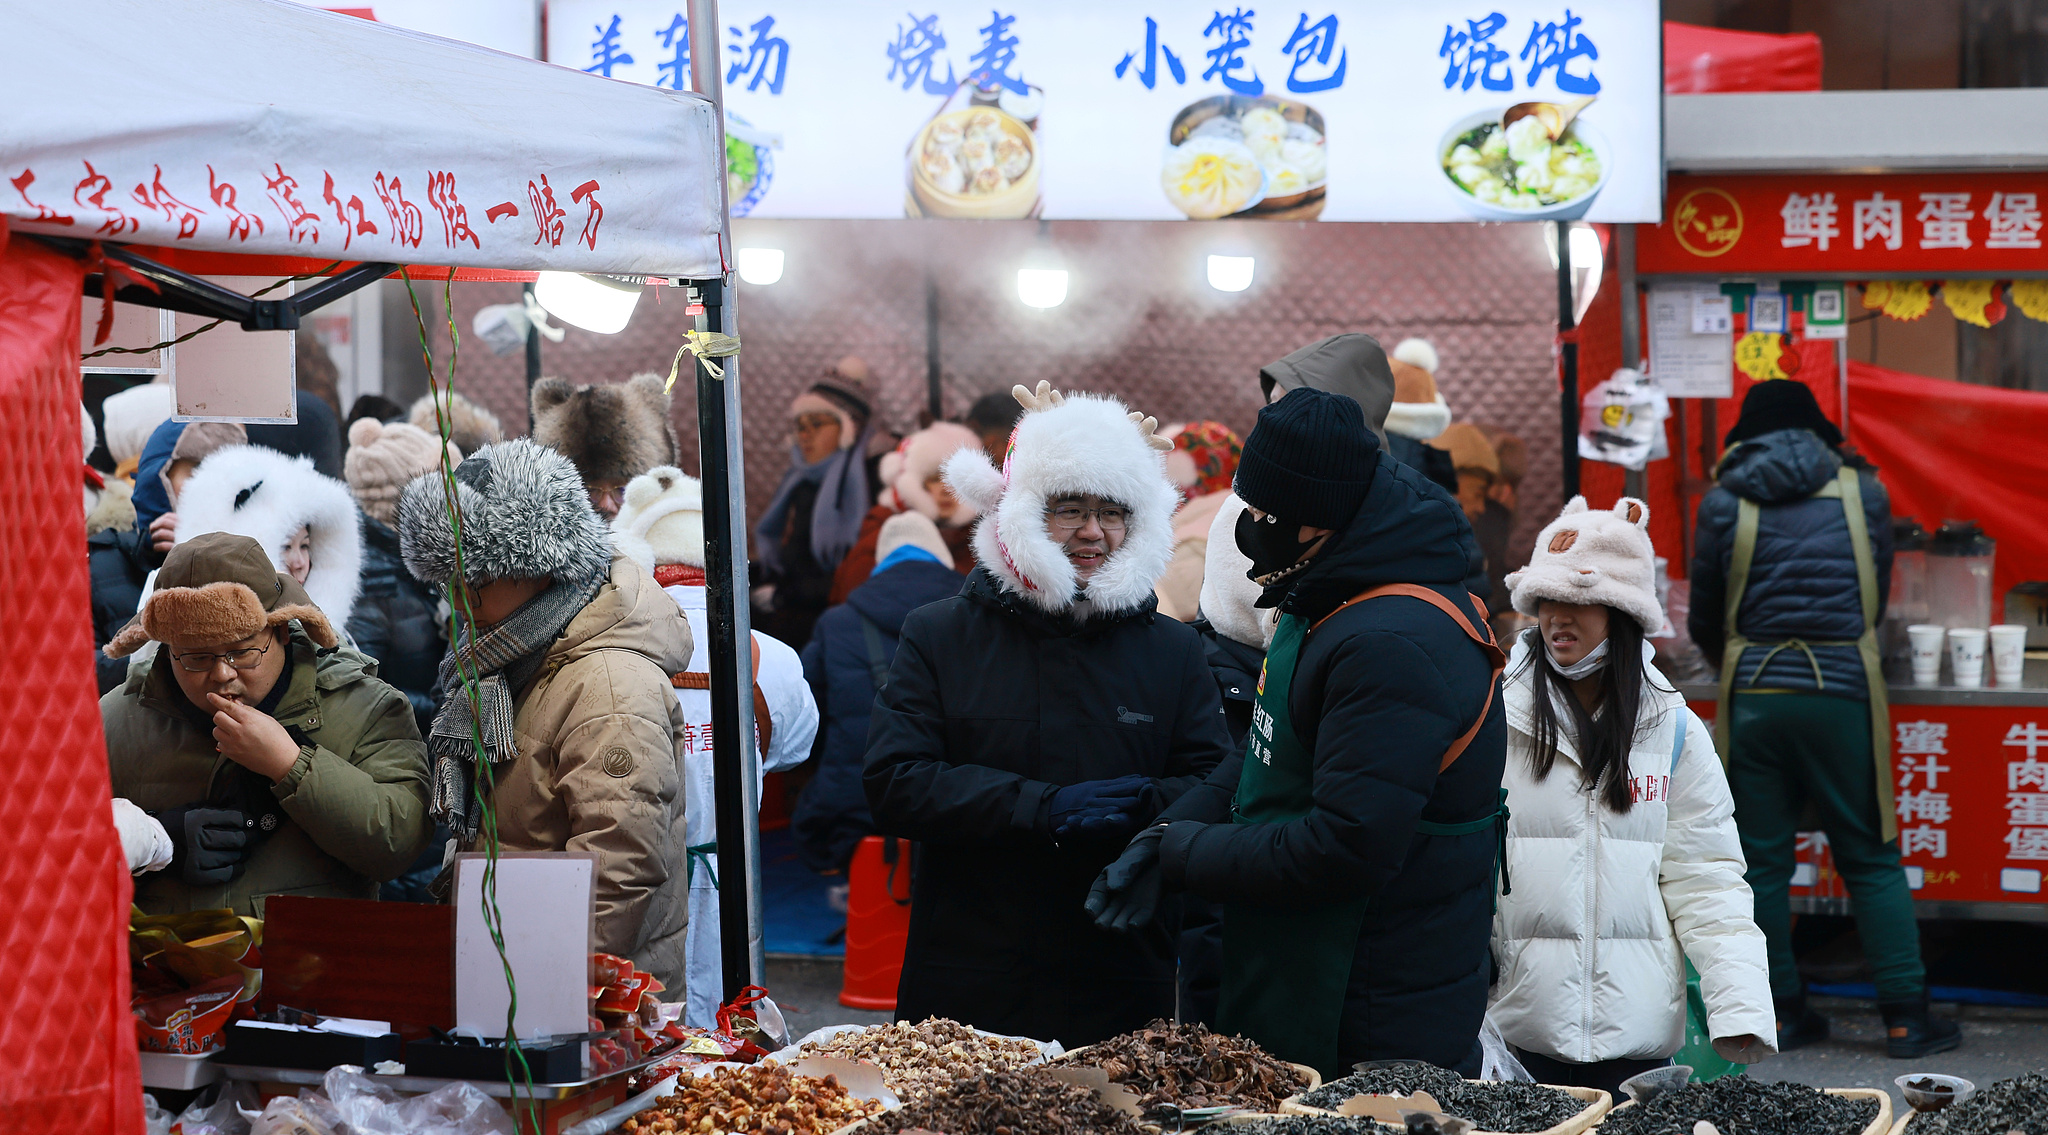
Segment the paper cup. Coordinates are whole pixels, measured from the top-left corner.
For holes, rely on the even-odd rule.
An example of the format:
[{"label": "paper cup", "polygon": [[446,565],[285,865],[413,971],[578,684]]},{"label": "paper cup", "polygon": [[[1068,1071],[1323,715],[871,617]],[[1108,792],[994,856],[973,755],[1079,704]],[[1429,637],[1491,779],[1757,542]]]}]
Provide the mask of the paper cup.
[{"label": "paper cup", "polygon": [[1983,628],[1952,628],[1947,631],[1954,685],[1961,687],[1981,687],[1983,683],[1987,633]]},{"label": "paper cup", "polygon": [[1907,628],[1911,660],[1913,684],[1921,686],[1934,686],[1939,684],[1940,666],[1946,627],[1932,624],[1914,624]]},{"label": "paper cup", "polygon": [[1989,628],[1989,643],[1997,684],[2000,688],[2015,688],[2021,685],[2025,659],[2025,650],[2028,627],[2017,624],[2001,624]]}]

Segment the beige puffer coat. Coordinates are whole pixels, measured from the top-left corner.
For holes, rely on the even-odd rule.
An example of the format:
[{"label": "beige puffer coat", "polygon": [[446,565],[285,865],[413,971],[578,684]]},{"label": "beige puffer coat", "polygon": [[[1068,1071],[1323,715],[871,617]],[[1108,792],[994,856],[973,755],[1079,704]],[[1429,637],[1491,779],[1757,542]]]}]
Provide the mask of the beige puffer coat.
[{"label": "beige puffer coat", "polygon": [[691,632],[677,605],[640,566],[620,556],[611,562],[610,578],[550,646],[540,674],[518,698],[514,725],[520,756],[499,770],[494,791],[501,844],[505,851],[586,851],[598,854],[595,906],[596,949],[628,957],[675,992],[682,989],[687,890],[682,764],[683,722],[669,676],[687,669],[692,650]]}]

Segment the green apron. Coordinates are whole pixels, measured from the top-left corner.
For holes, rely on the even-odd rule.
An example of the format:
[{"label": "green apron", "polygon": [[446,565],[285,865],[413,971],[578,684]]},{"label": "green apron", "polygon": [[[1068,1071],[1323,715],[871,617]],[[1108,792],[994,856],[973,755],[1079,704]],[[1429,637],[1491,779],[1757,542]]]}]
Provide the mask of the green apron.
[{"label": "green apron", "polygon": [[[1349,1070],[1337,1067],[1339,1030],[1353,963],[1369,900],[1361,899],[1304,906],[1224,903],[1223,970],[1216,1027],[1224,1033],[1247,1036],[1283,1060],[1314,1067],[1328,1080]],[[1240,779],[1232,807],[1235,824],[1283,823],[1306,816],[1312,809],[1313,754],[1292,729],[1289,694],[1303,644],[1312,627],[1298,615],[1281,615],[1262,668]],[[1498,648],[1436,594],[1404,584],[1365,593],[1344,606],[1381,594],[1410,594],[1450,611],[1470,637],[1493,652],[1495,690],[1502,667]],[[1505,831],[1505,790],[1498,811],[1478,820],[1459,824],[1418,823],[1418,832],[1430,835],[1464,835],[1496,826]],[[1456,759],[1492,709],[1492,689],[1478,719],[1446,756],[1440,771]]]},{"label": "green apron", "polygon": [[1897,839],[1897,819],[1893,797],[1888,696],[1877,640],[1877,578],[1862,500],[1858,469],[1844,464],[1835,479],[1806,499],[1840,499],[1852,546],[1860,590],[1864,627],[1859,639],[1758,641],[1743,636],[1736,625],[1753,560],[1760,521],[1760,507],[1752,500],[1740,498],[1725,600],[1726,636],[1715,725],[1715,744],[1725,766],[1729,755],[1732,698],[1742,658],[1748,646],[1771,647],[1752,670],[1752,682],[1779,651],[1794,650],[1804,653],[1813,669],[1817,688],[1824,692],[1824,682],[1811,646],[1855,646],[1861,655],[1867,687],[1878,808],[1884,841]]}]

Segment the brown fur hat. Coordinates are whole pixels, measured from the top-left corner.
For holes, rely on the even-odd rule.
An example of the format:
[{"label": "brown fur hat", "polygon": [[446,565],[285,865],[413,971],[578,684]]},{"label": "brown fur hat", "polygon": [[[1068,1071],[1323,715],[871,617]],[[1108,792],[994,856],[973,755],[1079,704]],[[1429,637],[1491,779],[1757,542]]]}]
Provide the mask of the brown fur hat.
[{"label": "brown fur hat", "polygon": [[662,376],[646,372],[621,384],[603,383],[578,386],[556,376],[540,379],[532,391],[533,438],[569,458],[586,482],[626,482],[658,466],[677,464],[680,446],[669,418],[670,398]]},{"label": "brown fur hat", "polygon": [[248,537],[219,532],[202,534],[172,548],[157,576],[155,588],[137,616],[106,645],[103,652],[116,659],[133,653],[149,641],[166,641],[172,635],[209,644],[242,641],[267,627],[276,628],[296,619],[316,645],[329,649],[340,642],[326,617],[291,576],[275,571],[261,545]]},{"label": "brown fur hat", "polygon": [[[462,454],[472,453],[486,445],[504,441],[504,433],[497,417],[456,391],[444,390],[440,396],[440,407],[449,419],[450,440]],[[437,438],[441,436],[440,424],[437,419],[435,394],[429,393],[416,400],[409,411],[408,423]]]}]

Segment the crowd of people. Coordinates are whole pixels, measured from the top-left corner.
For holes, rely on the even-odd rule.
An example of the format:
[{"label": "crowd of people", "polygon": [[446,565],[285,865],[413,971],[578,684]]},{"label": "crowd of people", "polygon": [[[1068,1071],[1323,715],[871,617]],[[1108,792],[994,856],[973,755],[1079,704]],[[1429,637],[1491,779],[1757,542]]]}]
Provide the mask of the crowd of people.
[{"label": "crowd of people", "polygon": [[[1167,1016],[1204,1021],[1331,1075],[1367,1060],[1418,1059],[1475,1076],[1488,1021],[1542,1082],[1605,1087],[1670,1059],[1686,1035],[1688,962],[1714,1049],[1739,1064],[1825,1037],[1792,957],[1788,897],[1794,824],[1814,805],[1854,895],[1895,1056],[1955,1046],[1957,1027],[1931,1014],[1883,776],[1883,681],[1867,666],[1891,560],[1884,489],[1797,382],[1762,383],[1746,402],[1700,516],[1688,631],[1724,674],[1720,716],[1710,729],[1654,664],[1649,637],[1667,632],[1644,501],[1568,502],[1513,571],[1506,550],[1527,450],[1514,434],[1452,418],[1430,344],[1345,333],[1305,345],[1256,374],[1265,403],[1248,435],[1211,420],[1162,425],[1107,394],[1016,387],[900,437],[884,427],[866,363],[842,358],[791,403],[791,464],[753,530],[753,769],[793,774],[792,828],[805,866],[838,878],[870,835],[913,841],[912,904],[896,1012],[1081,1046]],[[315,410],[291,428],[172,422],[166,387],[135,387],[104,404],[111,475],[87,469],[86,510],[98,661],[116,817],[145,912],[227,907],[256,916],[273,893],[445,902],[452,862],[493,832],[504,850],[594,852],[596,942],[686,992],[688,1022],[711,1025],[719,1000],[719,922],[701,486],[683,471],[664,383],[648,374],[614,385],[545,379],[532,389],[533,436],[505,439],[495,418],[458,395],[358,406],[345,429]]]}]

